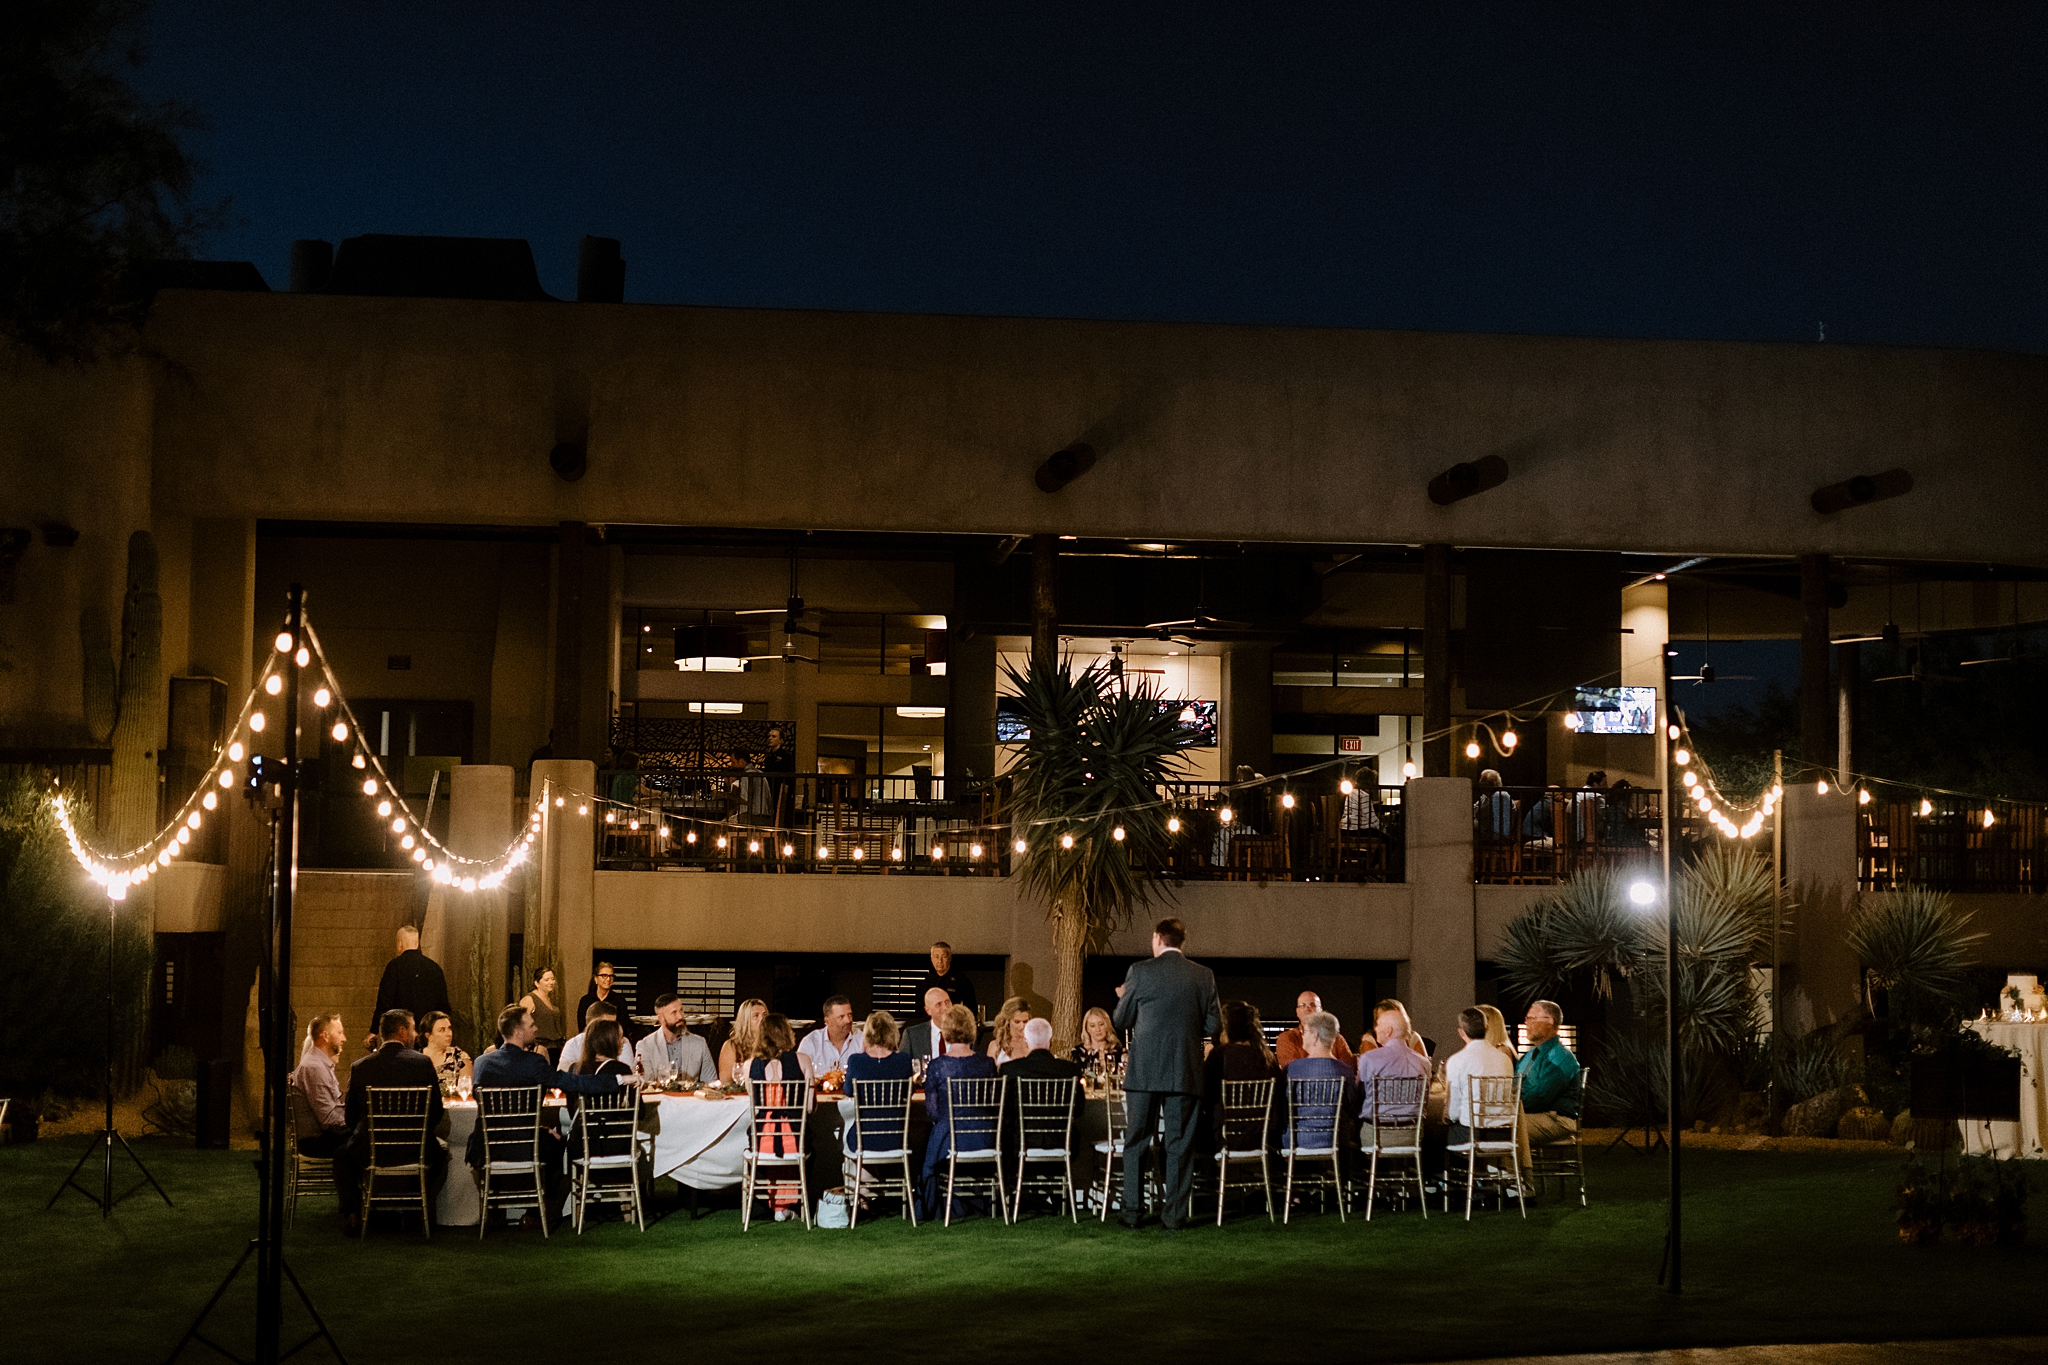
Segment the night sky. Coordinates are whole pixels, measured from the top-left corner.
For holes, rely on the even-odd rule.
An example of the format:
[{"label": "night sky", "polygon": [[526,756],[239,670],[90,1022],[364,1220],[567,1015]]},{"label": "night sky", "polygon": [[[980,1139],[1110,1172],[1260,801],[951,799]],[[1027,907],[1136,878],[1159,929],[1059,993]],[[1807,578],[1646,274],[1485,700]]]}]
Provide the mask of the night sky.
[{"label": "night sky", "polygon": [[188,0],[155,13],[147,88],[196,103],[212,127],[192,144],[210,166],[204,197],[232,196],[233,225],[208,244],[209,257],[254,260],[275,288],[286,286],[289,239],[380,232],[526,237],[547,289],[572,297],[575,243],[584,232],[623,239],[629,301],[1732,339],[1828,341],[2048,350],[2048,5],[1788,7],[1676,6],[1078,6],[965,3],[920,7],[556,3],[281,5]]}]

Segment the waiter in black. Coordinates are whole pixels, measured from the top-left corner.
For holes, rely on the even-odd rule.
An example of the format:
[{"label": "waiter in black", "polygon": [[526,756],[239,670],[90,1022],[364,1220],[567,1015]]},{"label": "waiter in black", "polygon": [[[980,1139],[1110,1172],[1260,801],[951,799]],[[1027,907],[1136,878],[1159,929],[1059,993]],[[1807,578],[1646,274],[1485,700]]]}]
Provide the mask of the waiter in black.
[{"label": "waiter in black", "polygon": [[442,967],[419,950],[420,936],[417,928],[407,923],[399,928],[396,936],[397,956],[387,964],[380,983],[373,1018],[379,1020],[390,1010],[403,1010],[417,1020],[434,1011],[453,1013]]},{"label": "waiter in black", "polygon": [[1154,926],[1151,959],[1133,964],[1118,991],[1119,999],[1112,1021],[1128,1041],[1125,1083],[1127,1106],[1122,1226],[1135,1229],[1143,1218],[1144,1163],[1157,1115],[1164,1119],[1162,1223],[1169,1232],[1177,1231],[1186,1221],[1190,1199],[1192,1148],[1203,1089],[1204,1041],[1219,1032],[1221,1022],[1214,973],[1184,957],[1185,925],[1177,918],[1166,918]]},{"label": "waiter in black", "polygon": [[975,989],[964,973],[954,969],[950,944],[942,941],[932,944],[930,951],[931,967],[924,975],[917,987],[917,996],[921,1001],[927,991],[935,987],[946,991],[952,1002],[978,1014]]}]

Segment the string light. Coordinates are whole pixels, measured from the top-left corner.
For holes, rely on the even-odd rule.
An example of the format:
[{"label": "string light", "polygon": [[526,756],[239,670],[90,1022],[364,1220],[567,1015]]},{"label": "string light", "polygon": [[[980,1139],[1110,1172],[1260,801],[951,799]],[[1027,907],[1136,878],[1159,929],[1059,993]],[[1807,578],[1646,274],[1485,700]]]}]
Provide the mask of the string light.
[{"label": "string light", "polygon": [[849,856],[855,861],[860,861],[864,859],[864,848],[860,845],[856,844],[852,849]]},{"label": "string light", "polygon": [[301,647],[294,656],[295,661],[298,666],[302,668],[308,665],[310,661],[310,651],[304,647]]},{"label": "string light", "polygon": [[1063,850],[1071,850],[1074,846],[1074,839],[1072,833],[1065,833],[1061,835],[1060,844]]},{"label": "string light", "polygon": [[332,694],[328,688],[323,686],[316,689],[313,699],[315,706],[323,709],[329,705],[332,699]]},{"label": "string light", "polygon": [[1518,734],[1511,727],[1500,734],[1500,746],[1505,750],[1512,751],[1518,744]]},{"label": "string light", "polygon": [[1467,758],[1476,760],[1480,757],[1481,749],[1477,741],[1473,740],[1467,743],[1464,749],[1464,753]]},{"label": "string light", "polygon": [[1166,823],[1166,827],[1170,833],[1178,833],[1181,829],[1181,822],[1179,816],[1175,815],[1169,817]]},{"label": "string light", "polygon": [[782,856],[786,858],[792,856],[794,851],[793,845],[786,843],[781,846]]},{"label": "string light", "polygon": [[360,770],[366,768],[367,764],[364,754],[359,751],[352,756],[351,766],[356,769]]},{"label": "string light", "polygon": [[1417,767],[1411,760],[1403,764],[1403,775],[1404,779],[1414,779],[1417,775]]},{"label": "string light", "polygon": [[238,740],[229,744],[227,754],[230,761],[237,762],[241,761],[245,752],[243,746]]},{"label": "string light", "polygon": [[1284,809],[1292,809],[1295,805],[1295,799],[1290,790],[1282,793],[1281,804]]},{"label": "string light", "polygon": [[1353,781],[1347,776],[1340,780],[1339,785],[1339,790],[1342,795],[1349,796],[1354,792],[1355,788]]},{"label": "string light", "polygon": [[251,714],[248,722],[251,730],[257,732],[263,731],[266,726],[266,718],[264,712],[256,711]]},{"label": "string light", "polygon": [[1684,767],[1690,763],[1690,755],[1689,751],[1681,747],[1674,752],[1674,760],[1679,766]]},{"label": "string light", "polygon": [[1227,825],[1233,822],[1234,816],[1234,812],[1230,806],[1226,805],[1221,807],[1218,813],[1219,824]]},{"label": "string light", "polygon": [[274,645],[275,651],[281,653],[289,651],[292,647],[292,637],[289,632],[281,632],[275,637]]},{"label": "string light", "polygon": [[1013,843],[1013,852],[1020,855],[1026,853],[1028,847],[1027,843],[1024,839],[1018,838]]},{"label": "string light", "polygon": [[280,675],[272,673],[265,678],[263,686],[266,693],[274,696],[279,694],[282,689],[282,679]]},{"label": "string light", "polygon": [[386,800],[380,801],[376,808],[377,814],[382,818],[390,818],[393,807],[390,801]]},{"label": "string light", "polygon": [[232,786],[234,781],[234,773],[228,769],[223,769],[218,777],[219,785],[223,788],[228,788]]},{"label": "string light", "polygon": [[1112,839],[1118,842],[1123,842],[1126,837],[1126,832],[1124,826],[1117,826],[1112,831]]},{"label": "string light", "polygon": [[892,861],[901,861],[903,856],[903,851],[901,846],[892,847],[890,856]]},{"label": "string light", "polygon": [[1925,817],[1931,815],[1933,811],[1932,801],[1924,797],[1920,800],[1918,812],[1920,816]]},{"label": "string light", "polygon": [[1829,784],[1824,778],[1818,780],[1816,784],[1816,790],[1818,795],[1824,796],[1828,794],[1829,790]]},{"label": "string light", "polygon": [[335,741],[339,742],[347,740],[349,731],[346,723],[338,721],[332,727],[330,733]]},{"label": "string light", "polygon": [[1857,794],[1857,798],[1859,805],[1866,805],[1870,804],[1872,797],[1868,788],[1860,788]]}]

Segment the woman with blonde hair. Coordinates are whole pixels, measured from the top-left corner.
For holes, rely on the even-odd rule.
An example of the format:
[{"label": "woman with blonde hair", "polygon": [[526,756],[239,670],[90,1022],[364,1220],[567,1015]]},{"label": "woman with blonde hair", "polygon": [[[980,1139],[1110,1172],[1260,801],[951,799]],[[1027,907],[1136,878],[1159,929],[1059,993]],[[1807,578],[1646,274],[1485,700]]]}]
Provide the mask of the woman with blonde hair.
[{"label": "woman with blonde hair", "polygon": [[1503,1014],[1493,1005],[1481,1004],[1477,1007],[1487,1021],[1485,1041],[1505,1055],[1512,1066],[1520,1059],[1509,1039]]},{"label": "woman with blonde hair", "polygon": [[754,1056],[760,1039],[761,1026],[767,1012],[765,1002],[755,997],[740,1002],[736,1010],[730,1036],[721,1046],[718,1062],[718,1074],[721,1082],[745,1078],[740,1073]]},{"label": "woman with blonde hair", "polygon": [[1123,1058],[1123,1047],[1108,1011],[1100,1007],[1091,1007],[1084,1015],[1080,1028],[1081,1040],[1071,1051],[1070,1059],[1085,1069],[1094,1069],[1106,1072],[1113,1071]]},{"label": "woman with blonde hair", "polygon": [[1024,1039],[1024,1027],[1032,1018],[1032,1010],[1022,996],[1006,998],[993,1024],[993,1036],[987,1048],[987,1054],[999,1067],[1026,1055],[1030,1049]]}]

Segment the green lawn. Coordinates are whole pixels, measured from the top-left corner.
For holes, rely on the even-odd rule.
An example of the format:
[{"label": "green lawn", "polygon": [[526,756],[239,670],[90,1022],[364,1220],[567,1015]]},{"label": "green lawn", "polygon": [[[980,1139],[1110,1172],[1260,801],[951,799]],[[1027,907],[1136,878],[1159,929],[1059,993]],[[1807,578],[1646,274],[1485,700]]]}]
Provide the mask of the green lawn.
[{"label": "green lawn", "polygon": [[[892,1218],[849,1234],[767,1223],[741,1235],[736,1210],[721,1208],[694,1221],[667,1200],[645,1234],[612,1222],[543,1242],[537,1233],[373,1234],[365,1245],[344,1238],[325,1207],[291,1233],[289,1257],[354,1362],[588,1359],[587,1333],[604,1337],[603,1359],[960,1360],[993,1364],[1066,1357],[1409,1361],[1677,1345],[2048,1333],[2047,1199],[2035,1200],[2036,1244],[2014,1252],[1900,1248],[1887,1207],[1897,1160],[1883,1156],[1689,1151],[1688,1293],[1677,1303],[1654,1285],[1663,1225],[1663,1162],[1623,1152],[1595,1160],[1592,1208],[1540,1201],[1525,1224],[1511,1212],[1420,1220],[1413,1212],[1340,1225],[1332,1215],[1271,1227],[1261,1215],[1169,1237],[1041,1218],[1015,1228],[987,1223],[912,1231]],[[164,1140],[137,1144],[179,1208],[137,1194],[107,1222],[74,1194],[47,1213],[41,1206],[83,1146],[77,1138],[0,1149],[0,1223],[10,1247],[0,1285],[0,1361],[160,1360],[239,1252],[255,1222],[250,1154],[207,1152]],[[227,1327],[247,1323],[247,1292],[230,1298]]]}]

